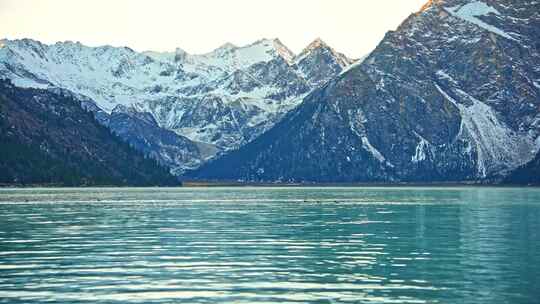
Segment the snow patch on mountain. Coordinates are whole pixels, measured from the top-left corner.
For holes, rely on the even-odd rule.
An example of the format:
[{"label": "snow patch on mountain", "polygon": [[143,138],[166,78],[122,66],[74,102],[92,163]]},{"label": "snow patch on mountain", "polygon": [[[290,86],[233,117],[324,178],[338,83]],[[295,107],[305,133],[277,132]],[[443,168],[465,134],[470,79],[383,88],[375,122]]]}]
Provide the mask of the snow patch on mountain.
[{"label": "snow patch on mountain", "polygon": [[207,65],[218,67],[229,71],[233,71],[237,69],[244,69],[256,63],[265,63],[271,61],[278,53],[275,47],[274,41],[266,39],[264,39],[244,47],[237,47],[227,44],[210,53],[204,55],[192,57]]},{"label": "snow patch on mountain", "polygon": [[476,25],[483,29],[511,40],[518,41],[508,33],[496,27],[485,22],[478,18],[479,17],[491,15],[491,14],[499,16],[501,15],[499,11],[483,2],[479,1],[473,1],[475,2],[468,3],[462,6],[451,7],[447,8],[447,12],[454,16]]},{"label": "snow patch on mountain", "polygon": [[424,139],[425,138],[420,137],[420,141],[417,146],[415,150],[415,154],[412,156],[411,161],[415,163],[418,163],[427,159],[427,154],[429,147],[429,142]]},{"label": "snow patch on mountain", "polygon": [[373,146],[372,145],[369,140],[368,137],[364,136],[361,138],[363,148],[372,154],[379,162],[384,163],[385,163],[386,160],[384,156]]}]

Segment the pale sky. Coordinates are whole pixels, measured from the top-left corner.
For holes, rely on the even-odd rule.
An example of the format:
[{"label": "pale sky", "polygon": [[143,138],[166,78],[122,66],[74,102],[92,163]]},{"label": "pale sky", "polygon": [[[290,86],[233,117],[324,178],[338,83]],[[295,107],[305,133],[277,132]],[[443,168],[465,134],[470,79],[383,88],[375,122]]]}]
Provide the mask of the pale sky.
[{"label": "pale sky", "polygon": [[77,41],[90,46],[108,45],[119,46],[128,46],[136,50],[171,51],[178,47],[195,54],[208,52],[227,42],[242,46],[263,38],[278,38],[293,51],[298,53],[318,36],[337,50],[353,58],[361,57],[373,49],[388,30],[394,30],[408,15],[419,10],[427,0],[0,0],[0,39],[32,38],[47,43],[69,40]]}]

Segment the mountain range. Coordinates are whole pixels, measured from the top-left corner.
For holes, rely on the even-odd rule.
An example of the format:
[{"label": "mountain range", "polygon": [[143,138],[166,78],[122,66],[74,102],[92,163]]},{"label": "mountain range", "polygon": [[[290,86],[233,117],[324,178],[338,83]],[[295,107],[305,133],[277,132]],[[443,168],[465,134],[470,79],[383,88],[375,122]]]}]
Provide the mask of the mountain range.
[{"label": "mountain range", "polygon": [[189,179],[259,182],[515,182],[524,183],[533,182],[538,163],[540,144],[540,1],[431,0],[417,12],[411,15],[394,31],[389,31],[372,53],[360,60],[349,59],[318,38],[296,56],[277,39],[264,39],[243,47],[227,44],[207,54],[193,56],[180,49],[170,53],[136,52],[128,48],[99,47],[93,48],[70,42],[47,45],[31,40],[3,40],[0,44],[0,77],[9,80],[15,87],[67,91],[95,116],[96,120],[134,148],[169,168],[176,175]]},{"label": "mountain range", "polygon": [[[283,115],[298,105],[307,94],[340,73],[355,61],[339,53],[318,38],[300,54],[295,55],[277,39],[264,39],[243,47],[226,44],[207,54],[191,55],[180,49],[170,53],[148,52],[139,53],[128,48],[102,47],[87,47],[79,43],[65,42],[48,45],[29,39],[17,40],[2,40],[0,51],[0,75],[10,80],[15,86],[46,89],[61,88],[72,92],[88,103],[94,103],[89,108],[96,112],[101,121],[126,141],[170,167],[172,172],[178,175],[189,169],[193,169],[217,155],[244,145],[272,127]],[[144,128],[145,134],[131,131]],[[132,127],[124,128],[128,118]]]}]

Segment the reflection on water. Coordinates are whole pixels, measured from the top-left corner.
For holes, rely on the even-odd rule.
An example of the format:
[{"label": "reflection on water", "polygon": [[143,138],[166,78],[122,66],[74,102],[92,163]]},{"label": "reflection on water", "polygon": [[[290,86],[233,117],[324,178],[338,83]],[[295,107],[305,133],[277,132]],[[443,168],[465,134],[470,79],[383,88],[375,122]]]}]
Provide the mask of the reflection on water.
[{"label": "reflection on water", "polygon": [[317,303],[540,303],[540,189],[453,188],[217,188],[210,189],[0,189],[0,303],[37,303],[42,302],[87,303],[274,303],[278,302]]}]

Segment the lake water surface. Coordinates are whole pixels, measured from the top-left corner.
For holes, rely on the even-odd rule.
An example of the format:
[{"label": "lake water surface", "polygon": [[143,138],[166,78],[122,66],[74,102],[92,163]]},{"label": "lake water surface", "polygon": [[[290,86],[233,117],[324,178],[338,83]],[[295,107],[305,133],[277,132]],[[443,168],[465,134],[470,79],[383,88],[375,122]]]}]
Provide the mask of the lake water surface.
[{"label": "lake water surface", "polygon": [[315,303],[540,303],[540,189],[494,188],[227,188],[125,189],[0,189],[0,303]]}]

